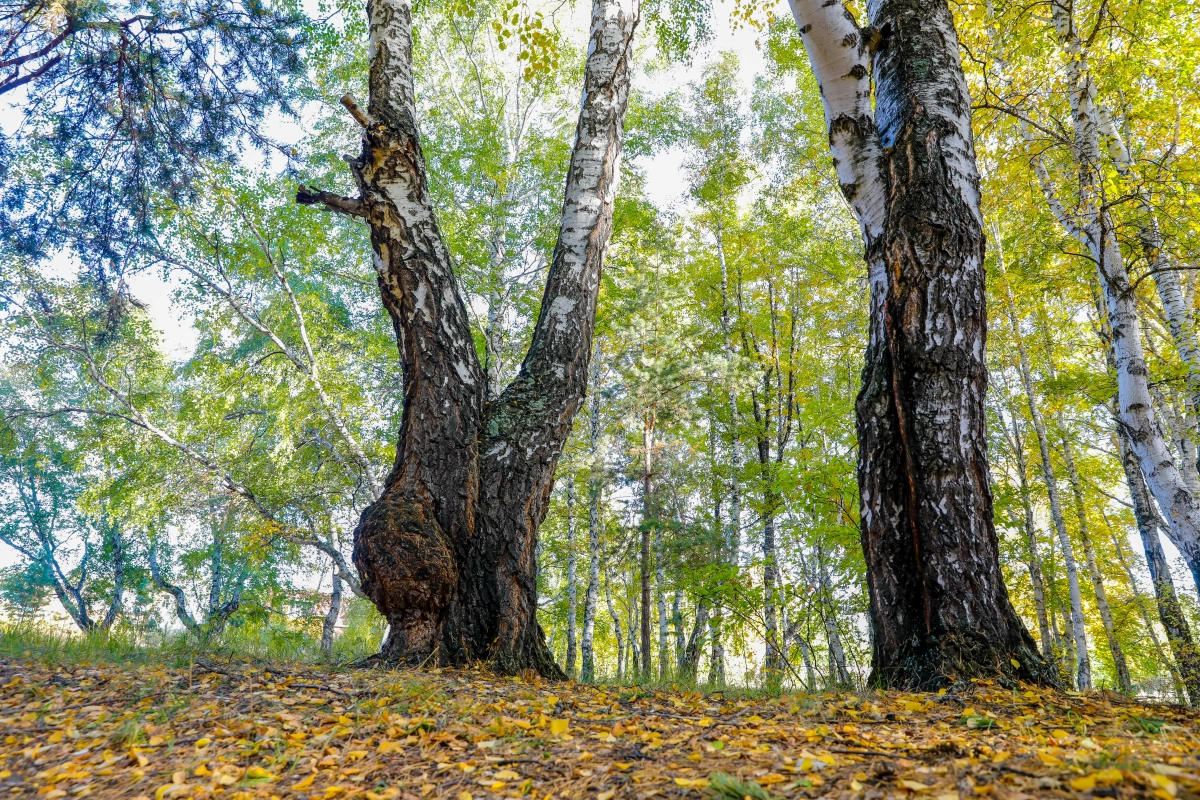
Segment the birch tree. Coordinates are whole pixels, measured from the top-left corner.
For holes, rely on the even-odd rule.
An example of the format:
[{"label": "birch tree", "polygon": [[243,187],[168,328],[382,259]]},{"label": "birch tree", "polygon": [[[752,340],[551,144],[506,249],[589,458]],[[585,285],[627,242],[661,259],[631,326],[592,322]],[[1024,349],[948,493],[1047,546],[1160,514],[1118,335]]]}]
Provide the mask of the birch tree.
[{"label": "birch tree", "polygon": [[[883,685],[929,687],[951,676],[1015,674],[1026,680],[1053,683],[1056,679],[1012,607],[1000,571],[986,456],[985,371],[984,237],[968,95],[951,10],[942,0],[874,0],[866,5],[869,26],[861,29],[842,3],[789,0],[813,71],[821,88],[830,147],[842,189],[861,226],[871,293],[871,330],[857,412],[862,533],[871,601],[874,679]],[[923,63],[919,72],[906,65]]]},{"label": "birch tree", "polygon": [[547,508],[555,467],[586,386],[600,270],[609,238],[631,68],[631,41],[640,16],[639,0],[595,0],[592,9],[583,95],[566,184],[560,228],[531,345],[516,379],[491,403],[486,403],[486,378],[475,349],[464,302],[433,210],[420,142],[414,93],[412,8],[409,0],[370,0],[367,9],[370,36],[368,105],[364,111],[348,95],[342,102],[363,129],[363,154],[349,162],[360,194],[352,198],[304,188],[296,200],[364,218],[369,226],[381,296],[395,326],[404,377],[404,406],[395,463],[380,499],[365,509],[355,533],[354,559],[365,591],[390,623],[380,656],[385,662],[460,663],[483,658],[507,673],[531,668],[546,676],[561,676],[536,618],[535,540]]}]

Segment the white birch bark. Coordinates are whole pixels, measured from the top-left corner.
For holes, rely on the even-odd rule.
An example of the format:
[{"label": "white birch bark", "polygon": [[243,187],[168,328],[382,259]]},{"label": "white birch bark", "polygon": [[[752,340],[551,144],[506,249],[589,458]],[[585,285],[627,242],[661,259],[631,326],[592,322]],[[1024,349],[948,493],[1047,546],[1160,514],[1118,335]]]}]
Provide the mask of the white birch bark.
[{"label": "white birch bark", "polygon": [[600,576],[600,509],[602,486],[600,475],[599,442],[600,428],[599,359],[594,358],[592,366],[591,393],[589,424],[588,532],[589,575],[585,601],[583,634],[581,644],[581,681],[586,682],[595,681],[594,635]]},{"label": "white birch bark", "polygon": [[566,638],[567,650],[564,665],[568,678],[574,679],[575,675],[577,641],[576,620],[576,603],[577,591],[575,541],[575,477],[573,473],[567,475],[567,549],[568,553],[567,564],[567,625]]},{"label": "white birch bark", "polygon": [[1077,520],[1079,537],[1093,586],[1097,608],[1101,618],[1117,675],[1118,688],[1121,693],[1128,694],[1133,690],[1127,662],[1117,637],[1104,583],[1090,535],[1082,486],[1075,463],[1067,428],[1062,413],[1056,415],[1063,446],[1063,456],[1072,492]]},{"label": "white birch bark", "polygon": [[1064,565],[1067,572],[1071,607],[1070,617],[1076,666],[1075,675],[1076,684],[1079,689],[1091,688],[1091,668],[1083,610],[1078,570],[1073,547],[1066,526],[1056,476],[1051,460],[1045,422],[1039,407],[1028,356],[1020,331],[1010,288],[1006,296],[1006,309],[1018,352],[1020,373],[1028,404],[1030,415],[1037,437],[1043,477],[1047,490],[1052,519],[1064,557]]},{"label": "white birch bark", "polygon": [[1193,567],[1200,562],[1200,504],[1190,492],[1157,425],[1142,342],[1136,299],[1105,201],[1101,171],[1100,117],[1096,101],[1097,90],[1088,68],[1086,53],[1076,29],[1071,8],[1064,0],[1052,0],[1052,19],[1066,59],[1068,90],[1074,131],[1073,154],[1079,167],[1084,239],[1096,266],[1106,300],[1112,352],[1118,384],[1118,413],[1151,491],[1168,522],[1172,540]]}]

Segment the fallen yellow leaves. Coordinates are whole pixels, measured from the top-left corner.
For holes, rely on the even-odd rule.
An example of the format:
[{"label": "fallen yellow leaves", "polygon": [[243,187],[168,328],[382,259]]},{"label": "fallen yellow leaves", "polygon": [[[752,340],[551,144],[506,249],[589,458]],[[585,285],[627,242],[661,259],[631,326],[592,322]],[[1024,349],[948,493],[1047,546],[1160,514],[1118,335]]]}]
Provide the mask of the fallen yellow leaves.
[{"label": "fallen yellow leaves", "polygon": [[55,667],[36,664],[0,664],[0,797],[142,797],[146,800],[288,798],[303,800],[385,800],[580,797],[601,800],[647,797],[787,798],[853,792],[918,800],[1041,797],[1049,793],[1114,791],[1166,800],[1190,800],[1200,789],[1198,717],[1181,709],[1139,706],[1116,696],[1002,689],[983,682],[956,686],[952,694],[822,695],[756,699],[588,686],[505,679],[475,671],[323,671],[227,664],[221,674],[141,667]]}]

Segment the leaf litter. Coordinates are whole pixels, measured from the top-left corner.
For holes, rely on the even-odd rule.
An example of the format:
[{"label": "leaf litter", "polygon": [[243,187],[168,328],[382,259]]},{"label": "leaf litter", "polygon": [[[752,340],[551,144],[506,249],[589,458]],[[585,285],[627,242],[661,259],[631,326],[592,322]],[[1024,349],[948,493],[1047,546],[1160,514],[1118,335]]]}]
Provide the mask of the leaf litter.
[{"label": "leaf litter", "polygon": [[120,665],[62,666],[16,661],[0,663],[0,796],[46,798],[304,798],[308,800],[450,798],[719,798],[735,800],[826,796],[931,800],[1103,797],[1183,800],[1200,797],[1200,714],[1180,707],[1139,703],[1109,692],[1066,693],[976,681],[939,694],[885,693],[790,695],[756,698],[730,693],[649,690],[501,677],[483,670],[329,670],[198,660],[188,669]]}]

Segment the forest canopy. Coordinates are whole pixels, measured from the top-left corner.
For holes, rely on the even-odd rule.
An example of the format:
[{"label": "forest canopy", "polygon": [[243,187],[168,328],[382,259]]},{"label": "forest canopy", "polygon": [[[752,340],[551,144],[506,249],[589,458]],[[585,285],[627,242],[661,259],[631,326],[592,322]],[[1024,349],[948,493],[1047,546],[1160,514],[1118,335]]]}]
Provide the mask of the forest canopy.
[{"label": "forest canopy", "polygon": [[50,624],[151,638],[319,640],[326,657],[456,665],[485,660],[499,671],[581,679],[831,689],[881,684],[923,688],[978,675],[1200,703],[1200,511],[1197,169],[1195,7],[1179,2],[946,3],[926,0],[835,3],[463,0],[341,2],[1,2],[0,22],[0,603],[6,624]]}]

